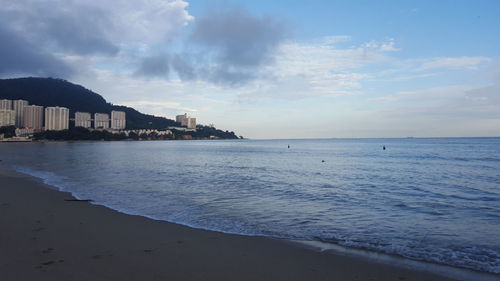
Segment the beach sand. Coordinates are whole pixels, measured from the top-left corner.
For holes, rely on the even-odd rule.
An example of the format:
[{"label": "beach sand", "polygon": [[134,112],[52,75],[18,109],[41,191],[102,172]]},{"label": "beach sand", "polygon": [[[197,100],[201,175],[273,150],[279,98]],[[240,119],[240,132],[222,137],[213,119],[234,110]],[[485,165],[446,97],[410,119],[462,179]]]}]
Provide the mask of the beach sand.
[{"label": "beach sand", "polygon": [[418,280],[454,280],[431,273],[378,262],[371,259],[339,253],[313,250],[288,241],[269,238],[234,235],[196,229],[161,221],[121,213],[102,206],[93,205],[87,202],[64,201],[73,198],[70,194],[52,189],[33,177],[6,170],[0,170],[0,281],[37,280],[86,280],[90,281],[107,280],[219,280],[338,280],[405,281]]}]

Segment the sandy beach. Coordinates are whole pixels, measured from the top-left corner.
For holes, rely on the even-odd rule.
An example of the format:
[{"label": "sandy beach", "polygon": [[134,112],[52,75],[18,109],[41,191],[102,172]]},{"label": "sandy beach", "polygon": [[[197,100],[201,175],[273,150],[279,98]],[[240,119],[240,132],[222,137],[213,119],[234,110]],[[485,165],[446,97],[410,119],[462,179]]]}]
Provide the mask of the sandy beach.
[{"label": "sandy beach", "polygon": [[316,251],[292,242],[262,237],[251,237],[194,229],[179,225],[121,213],[102,206],[93,205],[88,202],[66,201],[74,198],[69,193],[61,192],[47,186],[37,179],[20,173],[0,169],[0,281],[39,280],[220,280],[373,280],[398,280],[455,280],[427,272],[410,269],[379,262],[366,258],[328,251]]}]

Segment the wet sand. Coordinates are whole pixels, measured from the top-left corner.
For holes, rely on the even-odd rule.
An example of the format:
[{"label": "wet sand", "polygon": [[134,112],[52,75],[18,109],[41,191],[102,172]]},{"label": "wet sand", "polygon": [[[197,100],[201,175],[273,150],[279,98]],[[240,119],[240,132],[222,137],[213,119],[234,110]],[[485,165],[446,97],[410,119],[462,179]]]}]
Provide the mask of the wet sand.
[{"label": "wet sand", "polygon": [[0,169],[0,281],[39,280],[86,280],[90,281],[107,280],[218,280],[338,280],[405,281],[418,280],[455,280],[428,272],[382,263],[371,259],[349,255],[338,252],[322,252],[313,250],[288,241],[262,237],[251,237],[194,229],[179,225],[121,213],[102,206],[93,205],[89,202],[67,201],[74,198],[68,193],[58,191],[27,175]]}]

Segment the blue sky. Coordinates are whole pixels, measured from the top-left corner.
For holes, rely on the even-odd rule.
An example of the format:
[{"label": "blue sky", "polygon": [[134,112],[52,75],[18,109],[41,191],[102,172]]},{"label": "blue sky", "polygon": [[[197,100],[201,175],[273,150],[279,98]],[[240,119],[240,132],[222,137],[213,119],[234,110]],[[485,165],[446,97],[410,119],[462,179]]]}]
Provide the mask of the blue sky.
[{"label": "blue sky", "polygon": [[[283,0],[265,1],[261,0],[251,1],[219,1],[218,3],[230,3],[244,6],[255,14],[270,14],[289,21],[293,27],[295,39],[300,40],[309,40],[323,36],[340,35],[350,35],[356,42],[361,43],[371,39],[397,38],[399,46],[405,50],[405,56],[419,57],[432,56],[486,55],[493,56],[498,55],[499,32],[497,28],[500,14],[500,3],[494,0],[484,1],[443,0],[439,1],[346,1],[311,1]],[[201,0],[190,1],[190,13],[195,16],[203,14],[204,10],[211,7],[217,1]]]},{"label": "blue sky", "polygon": [[214,123],[219,128],[230,130],[249,138],[360,137],[500,136],[500,1],[284,1],[143,0],[133,1],[117,0],[113,5],[96,1],[68,1],[57,0],[39,1],[23,0],[15,3],[5,2],[0,9],[3,27],[0,31],[0,37],[13,43],[0,48],[0,54],[7,63],[0,67],[0,75],[5,78],[30,75],[62,77],[90,88],[114,103],[132,106],[143,112],[172,118],[177,114],[186,112],[204,124]]}]

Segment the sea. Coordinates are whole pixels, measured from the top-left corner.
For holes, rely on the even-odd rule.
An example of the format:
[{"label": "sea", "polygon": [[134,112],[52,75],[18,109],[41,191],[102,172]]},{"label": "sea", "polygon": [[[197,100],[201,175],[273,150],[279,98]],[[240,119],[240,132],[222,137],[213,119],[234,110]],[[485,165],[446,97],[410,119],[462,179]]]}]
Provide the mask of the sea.
[{"label": "sea", "polygon": [[303,241],[313,241],[413,260],[472,270],[500,277],[500,138],[405,138],[401,139],[310,139],[274,140],[149,141],[91,142],[44,142],[0,144],[0,157],[3,166],[40,178],[46,183],[68,192],[80,199],[92,199],[94,204],[104,205],[119,211],[197,228],[251,236],[265,236]]}]

